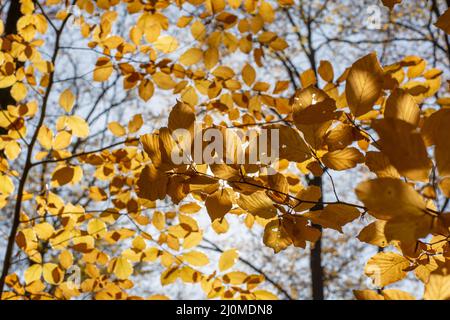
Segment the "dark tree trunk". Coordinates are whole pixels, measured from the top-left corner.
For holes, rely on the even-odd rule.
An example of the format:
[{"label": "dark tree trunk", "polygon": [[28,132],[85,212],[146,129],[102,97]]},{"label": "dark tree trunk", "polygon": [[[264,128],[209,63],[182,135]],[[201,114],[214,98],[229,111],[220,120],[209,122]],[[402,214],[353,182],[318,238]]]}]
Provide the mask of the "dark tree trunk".
[{"label": "dark tree trunk", "polygon": [[[312,300],[324,300],[324,288],[323,269],[321,255],[322,248],[321,247],[321,236],[311,250],[310,255],[310,267],[311,271],[312,291]],[[315,177],[309,181],[309,185],[317,186],[322,189],[322,177]],[[320,203],[313,207],[310,211],[315,211],[323,209],[322,198],[318,200]],[[321,225],[312,225],[316,228],[321,231],[322,231]]]},{"label": "dark tree trunk", "polygon": [[[17,0],[11,0],[10,5],[7,16],[6,21],[4,32],[5,36],[16,33],[17,31],[17,22],[21,15],[20,6],[20,2]],[[15,101],[12,97],[10,93],[10,87],[0,89],[0,101],[1,109],[6,109],[8,105],[14,104],[15,106]],[[0,128],[0,135],[5,133],[3,128]]]}]

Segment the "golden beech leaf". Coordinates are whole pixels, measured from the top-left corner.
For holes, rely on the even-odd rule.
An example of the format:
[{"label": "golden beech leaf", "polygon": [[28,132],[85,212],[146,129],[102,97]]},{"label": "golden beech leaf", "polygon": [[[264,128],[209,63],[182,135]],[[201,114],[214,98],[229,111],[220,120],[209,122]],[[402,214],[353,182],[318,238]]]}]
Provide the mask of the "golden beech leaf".
[{"label": "golden beech leaf", "polygon": [[293,115],[294,121],[299,130],[301,125],[309,125],[323,123],[335,119],[339,115],[335,112],[336,108],[336,105],[334,100],[330,98],[325,99],[314,103],[306,107],[303,106],[299,103],[294,103],[293,108]]},{"label": "golden beech leaf", "polygon": [[50,284],[55,285],[62,283],[64,279],[64,271],[59,268],[57,264],[51,263],[45,263],[43,267],[43,276],[45,281]]},{"label": "golden beech leaf", "polygon": [[201,208],[201,206],[194,202],[190,202],[192,203],[185,204],[181,206],[180,207],[179,209],[181,212],[190,214],[197,213]]},{"label": "golden beech leaf", "polygon": [[114,136],[119,137],[126,135],[126,130],[120,123],[116,122],[110,122],[108,125],[108,129],[111,131]]},{"label": "golden beech leaf", "polygon": [[195,64],[199,62],[203,57],[203,52],[201,49],[195,48],[191,48],[181,55],[179,61],[182,64],[186,66],[190,66]]},{"label": "golden beech leaf", "polygon": [[437,273],[435,272],[430,275],[428,283],[425,285],[424,300],[450,300],[450,275],[443,273]]},{"label": "golden beech leaf", "polygon": [[178,48],[178,43],[177,39],[171,36],[160,36],[153,44],[158,50],[164,53],[170,53],[174,51]]},{"label": "golden beech leaf", "polygon": [[139,131],[143,124],[143,119],[141,114],[136,114],[138,115],[134,115],[132,119],[129,121],[128,126],[128,131],[131,133],[135,133],[138,131]]},{"label": "golden beech leaf", "polygon": [[350,147],[340,150],[333,151],[325,153],[321,160],[326,166],[331,169],[340,171],[349,169],[355,167],[359,163],[364,162],[364,155],[355,148]]},{"label": "golden beech leaf", "polygon": [[243,209],[254,215],[267,219],[271,218],[275,216],[277,211],[273,204],[272,200],[268,197],[264,191],[257,191],[252,194],[248,195],[240,194],[240,196],[237,200],[237,204]]},{"label": "golden beech leaf", "polygon": [[279,125],[271,125],[263,128],[270,130],[268,131],[274,130],[278,130],[279,136],[279,143],[280,147],[279,154],[279,158],[300,163],[305,161],[309,159],[312,155],[311,151],[305,141],[296,129],[287,126]]},{"label": "golden beech leaf", "polygon": [[103,237],[107,232],[107,228],[105,222],[100,219],[93,219],[89,221],[87,228],[88,234],[92,236],[97,239]]},{"label": "golden beech leaf", "polygon": [[237,260],[239,256],[239,255],[236,249],[229,249],[231,250],[224,251],[221,255],[219,259],[219,270],[222,272],[229,269],[229,268],[233,267]]},{"label": "golden beech leaf", "polygon": [[50,150],[52,147],[53,137],[53,133],[47,126],[43,125],[39,128],[37,139],[41,146],[48,150]]},{"label": "golden beech leaf", "polygon": [[7,88],[12,86],[17,80],[15,76],[14,75],[10,75],[8,76],[0,76],[0,89],[3,88]]},{"label": "golden beech leaf", "polygon": [[362,116],[372,110],[372,108],[380,96],[382,91],[383,75],[383,70],[379,63],[375,53],[372,53],[358,60],[353,64],[347,77],[345,91],[347,102],[352,113],[356,117]]},{"label": "golden beech leaf", "polygon": [[70,268],[73,264],[74,261],[72,253],[68,250],[65,250],[61,252],[59,256],[59,262],[61,266],[65,269],[66,269]]},{"label": "golden beech leaf", "polygon": [[441,176],[450,176],[450,138],[448,129],[450,125],[450,109],[444,108],[435,112],[425,120],[422,130],[422,136],[427,146],[434,145],[436,146],[434,152],[438,170]]},{"label": "golden beech leaf", "polygon": [[387,289],[382,291],[382,294],[386,301],[387,300],[416,300],[415,297],[408,293],[404,291],[395,289]]},{"label": "golden beech leaf", "polygon": [[82,118],[78,116],[74,115],[74,116],[65,117],[65,121],[66,125],[72,132],[72,134],[80,138],[86,138],[89,134],[89,126],[86,121]]},{"label": "golden beech leaf", "polygon": [[360,183],[355,190],[358,199],[362,201],[372,215],[379,219],[388,220],[397,217],[402,217],[406,219],[412,219],[426,215],[426,203],[422,196],[410,185],[398,179],[390,178],[379,178]]},{"label": "golden beech leaf", "polygon": [[370,151],[366,153],[366,162],[367,167],[379,177],[381,178],[383,177],[400,178],[400,175],[397,170],[390,162],[388,158],[381,152]]},{"label": "golden beech leaf", "polygon": [[249,86],[251,86],[255,80],[256,76],[256,73],[253,67],[247,63],[246,63],[242,70],[242,76],[245,83]]},{"label": "golden beech leaf", "polygon": [[204,266],[208,264],[209,260],[207,256],[203,253],[199,251],[192,251],[184,253],[181,255],[181,259],[186,262],[193,266]]},{"label": "golden beech leaf", "polygon": [[24,273],[25,284],[29,284],[41,278],[43,269],[41,265],[39,264],[34,264],[27,268],[27,269]]},{"label": "golden beech leaf", "polygon": [[446,10],[445,13],[440,16],[435,24],[437,27],[441,29],[448,34],[450,34],[450,8]]},{"label": "golden beech leaf", "polygon": [[314,70],[310,69],[308,69],[300,75],[300,79],[302,87],[305,88],[316,85],[317,83],[317,79]]},{"label": "golden beech leaf", "polygon": [[75,96],[70,89],[65,89],[61,94],[59,100],[59,104],[66,112],[70,112],[72,109],[74,105],[75,101]]},{"label": "golden beech leaf", "polygon": [[365,267],[365,274],[370,277],[373,281],[374,285],[378,287],[383,287],[401,280],[406,277],[407,273],[405,269],[409,267],[409,261],[404,257],[398,254],[391,252],[381,252],[370,258]]},{"label": "golden beech leaf", "polygon": [[61,150],[65,149],[70,145],[72,136],[69,132],[65,131],[61,131],[56,135],[54,140],[52,146],[54,150]]},{"label": "golden beech leaf", "polygon": [[383,248],[387,246],[389,242],[386,238],[384,231],[386,223],[386,221],[380,220],[376,220],[365,227],[361,230],[357,238],[361,241],[367,243]]},{"label": "golden beech leaf", "polygon": [[15,187],[10,177],[2,174],[0,174],[0,193],[4,195],[9,195],[13,193],[15,188]]},{"label": "golden beech leaf", "polygon": [[252,292],[255,296],[256,300],[278,300],[277,296],[270,292],[265,290],[256,290]]},{"label": "golden beech leaf", "polygon": [[113,271],[117,278],[123,280],[128,279],[131,275],[133,272],[133,267],[132,265],[127,258],[126,258],[122,256],[116,259],[113,263]]},{"label": "golden beech leaf", "polygon": [[209,215],[212,221],[223,218],[227,212],[228,213],[232,207],[232,202],[230,192],[228,189],[221,189],[223,190],[218,190],[212,194],[208,196],[205,202],[206,207]]},{"label": "golden beech leaf", "polygon": [[52,186],[56,186],[56,187],[65,185],[69,183],[74,184],[78,183],[81,179],[83,175],[82,169],[79,167],[68,166],[64,166],[56,169],[52,174],[51,182]]},{"label": "golden beech leaf", "polygon": [[389,97],[386,102],[385,110],[384,114],[385,118],[395,118],[404,121],[413,125],[413,126],[417,126],[420,118],[420,110],[417,104],[412,96],[405,91],[401,89],[395,89]]},{"label": "golden beech leaf", "polygon": [[283,226],[282,222],[278,219],[273,220],[266,224],[264,231],[263,241],[265,245],[273,249],[275,253],[277,253],[285,249],[292,244],[292,240],[286,230]]},{"label": "golden beech leaf", "polygon": [[318,72],[320,76],[324,81],[329,82],[333,82],[334,77],[334,73],[333,68],[330,62],[326,60],[321,60],[318,68]]},{"label": "golden beech leaf", "polygon": [[[296,205],[294,205],[294,210],[297,212],[301,212],[310,209],[315,206],[317,202],[319,202],[320,199],[322,195],[321,190],[322,189],[316,186],[309,186],[309,187],[305,189],[301,189],[297,194],[295,199]],[[300,201],[296,200],[299,199]]]},{"label": "golden beech leaf", "polygon": [[208,12],[213,13],[211,14],[216,14],[224,10],[225,6],[225,0],[206,0],[205,2],[205,6]]},{"label": "golden beech leaf", "polygon": [[343,232],[342,227],[346,224],[354,220],[360,216],[359,210],[354,207],[349,206],[341,204],[331,204],[326,206],[323,210],[317,211],[311,211],[301,215],[311,220],[315,224],[320,225],[325,228],[331,228],[338,231],[342,233]]},{"label": "golden beech leaf", "polygon": [[376,292],[377,291],[369,290],[354,290],[353,293],[354,294],[356,299],[359,300],[384,300],[384,297]]},{"label": "golden beech leaf", "polygon": [[419,132],[415,130],[414,126],[404,121],[391,118],[385,118],[387,119],[377,120],[372,123],[373,128],[375,129],[380,137],[378,144],[383,154],[387,156],[390,162],[398,171],[402,175],[410,179],[420,181],[428,181],[432,164],[430,160],[423,140]]},{"label": "golden beech leaf", "polygon": [[172,109],[169,115],[168,123],[168,127],[172,132],[178,129],[186,129],[190,131],[193,136],[193,128],[195,121],[196,117],[193,108],[188,105],[184,103],[178,102]]},{"label": "golden beech leaf", "polygon": [[439,184],[439,187],[444,195],[446,196],[444,197],[450,198],[450,177],[445,177],[447,178],[442,179]]},{"label": "golden beech leaf", "polygon": [[167,191],[167,187],[168,179],[166,174],[158,170],[151,164],[144,167],[140,174],[137,182],[138,190],[137,194],[140,198],[147,199],[151,201],[154,201],[158,199],[162,200],[166,197]]},{"label": "golden beech leaf", "polygon": [[12,97],[18,102],[24,99],[26,99],[25,98],[27,94],[27,88],[24,84],[20,82],[16,82],[11,88],[10,92]]},{"label": "golden beech leaf", "polygon": [[154,85],[152,81],[148,79],[143,79],[139,85],[138,89],[139,97],[143,99],[144,101],[148,101],[153,96],[154,90]]},{"label": "golden beech leaf", "polygon": [[55,231],[53,227],[50,223],[46,222],[42,222],[42,223],[35,225],[33,229],[38,237],[39,238],[43,240],[47,240],[53,235]]},{"label": "golden beech leaf", "polygon": [[101,82],[108,80],[112,73],[114,69],[112,63],[108,57],[100,57],[97,61],[93,76],[94,81]]}]

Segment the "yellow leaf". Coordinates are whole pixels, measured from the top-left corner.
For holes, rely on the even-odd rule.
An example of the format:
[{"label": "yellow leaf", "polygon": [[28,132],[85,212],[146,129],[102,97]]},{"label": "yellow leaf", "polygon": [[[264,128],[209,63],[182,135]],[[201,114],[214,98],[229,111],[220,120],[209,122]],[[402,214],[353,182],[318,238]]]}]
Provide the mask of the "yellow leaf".
[{"label": "yellow leaf", "polygon": [[15,188],[13,183],[10,177],[2,174],[0,174],[0,193],[4,195],[9,195],[13,193]]},{"label": "yellow leaf", "polygon": [[249,86],[251,86],[255,80],[256,76],[256,73],[253,67],[247,63],[246,63],[242,70],[242,76],[245,83]]},{"label": "yellow leaf", "polygon": [[73,116],[67,117],[67,125],[71,130],[73,134],[74,135],[80,138],[86,138],[89,134],[89,127],[86,121],[80,117],[75,115]]},{"label": "yellow leaf", "polygon": [[93,219],[89,221],[87,228],[88,233],[94,237],[96,238],[100,238],[104,236],[106,234],[107,230],[107,228],[105,222],[99,219]]},{"label": "yellow leaf", "polygon": [[67,269],[71,267],[73,263],[73,257],[72,253],[68,250],[65,250],[61,252],[59,256],[59,262],[61,266],[65,269]]},{"label": "yellow leaf", "polygon": [[160,36],[153,44],[158,50],[164,53],[170,53],[174,51],[178,48],[178,43],[177,39],[171,36]]},{"label": "yellow leaf", "polygon": [[390,162],[398,171],[402,175],[413,180],[424,181],[428,181],[432,164],[430,160],[423,140],[419,132],[415,131],[415,127],[404,121],[392,118],[384,118],[386,119],[377,120],[372,123],[373,128],[376,130],[380,138],[378,144],[383,154],[387,156]]},{"label": "yellow leaf", "polygon": [[326,206],[323,210],[317,211],[311,211],[303,214],[303,216],[310,219],[313,223],[320,225],[325,228],[331,228],[336,230],[342,233],[342,227],[346,224],[354,220],[360,216],[359,210],[353,207],[345,205],[339,204],[331,204]]},{"label": "yellow leaf", "polygon": [[114,266],[113,271],[117,278],[121,280],[124,280],[129,278],[133,272],[133,267],[132,265],[127,258],[123,257],[118,257],[114,262]]},{"label": "yellow leaf", "polygon": [[372,290],[354,290],[353,292],[357,300],[384,300],[384,297],[376,292]]},{"label": "yellow leaf", "polygon": [[114,69],[113,70],[113,65],[109,58],[105,57],[101,57],[97,60],[96,65],[96,66],[94,70],[93,80],[99,82],[103,82],[107,80],[111,75]]},{"label": "yellow leaf", "polygon": [[57,134],[53,142],[53,149],[58,150],[62,150],[66,148],[70,145],[72,136],[69,132],[63,131]]},{"label": "yellow leaf", "polygon": [[64,167],[57,168],[52,174],[51,183],[51,185],[56,187],[58,186],[62,186],[69,183],[74,184],[78,183],[81,179],[83,175],[82,169],[79,167],[68,166],[64,166]]},{"label": "yellow leaf", "polygon": [[145,101],[147,101],[153,96],[154,90],[154,85],[152,81],[148,79],[144,79],[140,84],[138,88],[138,92],[140,97]]},{"label": "yellow leaf", "polygon": [[143,120],[142,115],[138,114],[134,116],[133,117],[129,122],[128,125],[128,129],[130,133],[136,133],[141,128],[143,124]]},{"label": "yellow leaf", "polygon": [[340,171],[341,170],[346,170],[355,167],[359,163],[364,162],[364,156],[356,148],[350,147],[345,149],[328,152],[321,159],[328,168]]},{"label": "yellow leaf", "polygon": [[64,279],[64,273],[56,264],[52,263],[45,263],[43,267],[43,276],[45,281],[50,284],[55,285],[62,283]]},{"label": "yellow leaf", "polygon": [[278,300],[277,296],[270,292],[265,290],[256,290],[252,292],[257,300]]},{"label": "yellow leaf", "polygon": [[272,200],[268,197],[264,191],[257,191],[250,195],[239,194],[241,195],[237,200],[237,204],[243,209],[249,212],[254,215],[267,219],[275,216],[277,211],[273,204]]},{"label": "yellow leaf", "polygon": [[221,255],[219,261],[219,270],[222,272],[234,266],[239,256],[239,255],[236,249],[229,249],[231,250],[224,251]]},{"label": "yellow leaf", "polygon": [[427,284],[425,285],[424,300],[446,300],[450,299],[450,275],[437,273],[432,273]]},{"label": "yellow leaf", "polygon": [[223,218],[232,208],[232,203],[230,193],[228,189],[221,189],[223,190],[218,190],[212,194],[208,196],[205,202],[206,207],[209,215],[212,221]]},{"label": "yellow leaf", "polygon": [[375,53],[372,53],[356,61],[352,66],[348,75],[346,82],[345,92],[348,104],[352,113],[356,118],[367,113],[371,110],[374,104],[380,96],[382,89],[383,75],[383,71],[379,63]]},{"label": "yellow leaf", "polygon": [[386,105],[384,114],[385,118],[395,118],[409,123],[417,127],[420,117],[420,110],[415,101],[413,97],[405,91],[401,89],[395,89],[386,101]]},{"label": "yellow leaf", "polygon": [[46,222],[44,222],[39,224],[38,224],[33,228],[35,232],[38,237],[39,238],[43,240],[47,240],[53,235],[55,231],[53,227],[50,223]]},{"label": "yellow leaf", "polygon": [[183,253],[181,256],[182,260],[194,266],[203,266],[208,264],[209,260],[207,256],[203,253],[198,251],[189,251],[191,252]]},{"label": "yellow leaf", "polygon": [[25,284],[29,284],[41,278],[43,268],[42,267],[40,264],[34,264],[27,268],[27,269],[24,273]]},{"label": "yellow leaf", "polygon": [[22,83],[21,82],[17,82],[11,87],[11,91],[10,92],[12,97],[18,102],[24,99],[26,99],[25,98],[27,94],[27,90],[26,86]]},{"label": "yellow leaf", "polygon": [[60,106],[67,112],[70,112],[72,109],[74,105],[75,101],[75,97],[71,90],[69,89],[65,89],[60,96],[59,101]]},{"label": "yellow leaf", "polygon": [[372,215],[379,219],[388,220],[395,217],[403,217],[406,219],[410,219],[414,217],[419,217],[424,215],[426,210],[426,203],[420,194],[416,192],[412,186],[398,179],[390,178],[379,178],[360,183],[355,190],[357,196],[369,210]]},{"label": "yellow leaf", "polygon": [[318,72],[320,76],[324,81],[328,82],[332,82],[334,78],[334,73],[333,68],[330,62],[326,60],[321,60],[318,68]]},{"label": "yellow leaf", "polygon": [[391,252],[381,252],[370,258],[366,265],[365,270],[365,274],[370,277],[373,281],[374,285],[378,287],[383,287],[395,282],[401,280],[407,276],[407,272],[403,270],[409,267],[409,261],[401,255]]},{"label": "yellow leaf", "polygon": [[386,301],[387,300],[416,300],[415,297],[404,291],[395,289],[387,289],[382,291],[382,294]]},{"label": "yellow leaf", "polygon": [[376,220],[362,229],[357,238],[361,241],[383,248],[387,246],[389,242],[386,238],[384,231],[386,223],[386,221]]},{"label": "yellow leaf", "polygon": [[126,134],[126,130],[120,123],[116,122],[110,122],[108,125],[108,129],[112,132],[114,136],[119,137],[123,136]]},{"label": "yellow leaf", "polygon": [[180,206],[179,210],[182,212],[191,214],[194,213],[198,212],[201,208],[197,203],[193,202],[186,204]]},{"label": "yellow leaf", "polygon": [[47,126],[43,125],[39,128],[37,139],[41,146],[48,150],[52,149],[53,133]]},{"label": "yellow leaf", "polygon": [[16,77],[14,75],[11,75],[7,76],[0,76],[0,89],[3,88],[11,87],[16,81]]},{"label": "yellow leaf", "polygon": [[201,49],[195,48],[191,48],[181,55],[180,60],[179,58],[180,63],[186,66],[190,66],[197,63],[198,62],[202,59],[203,55],[203,53]]}]

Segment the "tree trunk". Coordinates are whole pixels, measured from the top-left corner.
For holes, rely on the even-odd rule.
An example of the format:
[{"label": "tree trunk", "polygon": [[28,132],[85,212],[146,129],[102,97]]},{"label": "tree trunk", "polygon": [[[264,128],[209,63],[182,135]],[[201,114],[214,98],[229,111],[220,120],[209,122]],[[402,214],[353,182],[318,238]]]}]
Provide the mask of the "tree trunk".
[{"label": "tree trunk", "polygon": [[[310,267],[311,271],[312,291],[312,300],[324,300],[324,291],[323,270],[321,256],[321,236],[311,250],[310,255]],[[309,181],[309,185],[319,187],[322,191],[322,177],[315,177]],[[322,198],[321,196],[318,204],[313,207],[310,211],[315,211],[323,209]],[[321,226],[313,224],[313,227],[317,228],[318,230],[322,231]]]},{"label": "tree trunk", "polygon": [[[20,6],[20,2],[16,0],[11,0],[10,5],[7,16],[4,32],[5,36],[11,34],[17,33],[17,22],[21,15]],[[15,105],[16,103],[12,97],[10,93],[10,87],[0,89],[0,99],[1,109],[3,110],[7,108],[7,106],[12,104]],[[6,134],[4,128],[0,128],[0,134]]]},{"label": "tree trunk", "polygon": [[[20,6],[20,2],[17,0],[11,0],[10,5],[7,16],[5,27],[5,37],[10,34],[14,34],[17,33],[17,23],[21,15]],[[8,105],[16,105],[16,102],[11,95],[10,91],[10,87],[0,89],[0,109],[5,110]],[[5,282],[5,280],[9,270],[11,256],[5,255],[5,260],[9,261],[3,261],[3,268],[2,273],[0,279],[0,300],[1,300]],[[0,128],[0,135],[6,134],[7,130],[4,128]],[[3,156],[3,150],[0,154],[0,156]]]}]

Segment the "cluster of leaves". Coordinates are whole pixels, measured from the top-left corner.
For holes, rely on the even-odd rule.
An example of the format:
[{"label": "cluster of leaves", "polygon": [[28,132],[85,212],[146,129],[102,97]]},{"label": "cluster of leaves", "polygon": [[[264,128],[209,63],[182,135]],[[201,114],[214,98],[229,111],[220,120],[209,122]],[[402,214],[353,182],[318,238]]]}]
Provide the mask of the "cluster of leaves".
[{"label": "cluster of leaves", "polygon": [[[450,124],[449,97],[427,104],[441,88],[442,70],[427,67],[427,62],[416,56],[409,56],[393,64],[381,66],[375,53],[362,57],[337,77],[330,61],[321,60],[317,76],[313,70],[304,71],[300,77],[302,88],[288,97],[289,80],[272,84],[258,80],[258,68],[264,65],[266,55],[281,52],[288,47],[287,41],[266,28],[275,20],[277,11],[291,5],[293,1],[240,0],[168,1],[79,0],[74,3],[84,14],[99,18],[95,23],[77,16],[82,36],[89,40],[87,47],[101,54],[92,70],[93,82],[107,82],[113,73],[121,74],[124,90],[135,90],[142,100],[149,101],[157,90],[168,90],[179,99],[170,112],[167,126],[143,134],[143,117],[137,114],[127,124],[112,122],[107,126],[113,136],[122,140],[108,147],[74,154],[69,149],[74,140],[89,138],[90,128],[86,121],[72,112],[77,96],[67,87],[59,96],[60,114],[54,124],[45,122],[48,99],[53,87],[59,39],[70,16],[64,0],[48,0],[37,10],[35,1],[21,0],[21,17],[17,24],[17,34],[2,36],[0,58],[0,88],[8,88],[17,105],[8,105],[0,114],[0,126],[7,132],[1,136],[0,205],[6,208],[11,202],[15,209],[14,242],[30,264],[23,274],[9,273],[4,280],[9,289],[1,298],[68,299],[87,293],[96,299],[140,298],[126,293],[134,286],[130,277],[140,264],[159,262],[164,268],[160,281],[165,286],[179,279],[186,283],[199,283],[208,298],[273,299],[273,294],[259,288],[264,276],[229,270],[240,256],[234,249],[223,252],[216,268],[203,268],[210,264],[208,256],[197,248],[204,236],[197,219],[203,203],[216,233],[226,233],[229,227],[227,215],[241,215],[249,229],[258,224],[264,227],[263,243],[276,253],[290,246],[305,248],[308,242],[312,244],[322,235],[317,225],[342,232],[344,225],[369,214],[374,220],[359,233],[359,240],[376,246],[396,250],[378,253],[368,261],[365,271],[380,288],[401,280],[411,271],[426,284],[425,299],[450,298],[448,269],[450,265],[450,215],[437,207],[441,200],[450,198],[450,141],[447,129]],[[177,128],[193,131],[196,120],[204,131],[213,128],[222,130],[226,138],[235,142],[222,153],[228,161],[248,152],[248,146],[227,131],[229,127],[279,129],[281,149],[276,174],[268,174],[266,166],[247,163],[175,164],[171,156],[181,144],[190,148],[194,141],[177,140],[172,134]],[[331,171],[347,171],[358,166],[366,168],[375,178],[361,182],[354,191],[360,202],[323,201],[320,187],[303,185],[304,176],[320,176]],[[85,171],[90,169],[101,184],[89,187],[89,197],[101,210],[92,210],[64,200],[60,190],[82,183]],[[43,165],[53,165],[48,189],[38,195],[27,191],[27,177],[33,169]],[[114,34],[118,11],[123,5],[135,21],[127,38]],[[359,299],[404,299],[410,296],[397,290],[385,290],[380,293],[362,290],[355,293]],[[54,59],[46,61],[39,49],[47,43],[40,36],[48,33],[51,28],[56,38]],[[231,54],[245,55],[253,60],[237,70],[221,62]],[[189,48],[181,48],[175,30],[192,38]],[[78,287],[68,271],[74,266],[80,268],[82,281]],[[449,33],[448,10],[435,25]],[[23,151],[26,156],[24,167],[19,170],[13,166]],[[157,208],[162,200],[170,201],[174,206],[168,212]],[[181,15],[185,7],[199,9],[200,15]],[[170,10],[178,10],[179,18],[175,25],[168,18]],[[45,14],[45,8],[59,8],[53,20]],[[138,54],[146,58],[142,62],[129,57]],[[12,261],[7,257],[5,267],[8,272]],[[391,7],[400,1],[382,1]],[[43,98],[32,99],[35,93]],[[37,118],[37,127],[30,125]]]}]

